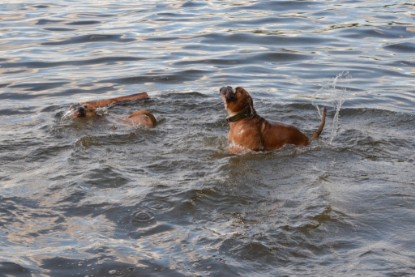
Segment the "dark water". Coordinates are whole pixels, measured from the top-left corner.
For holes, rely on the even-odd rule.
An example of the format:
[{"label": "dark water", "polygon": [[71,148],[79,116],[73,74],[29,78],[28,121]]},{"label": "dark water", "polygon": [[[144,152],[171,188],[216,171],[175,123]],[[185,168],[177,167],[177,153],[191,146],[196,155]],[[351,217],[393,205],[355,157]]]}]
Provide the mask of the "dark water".
[{"label": "dark water", "polygon": [[[9,1],[0,5],[0,276],[377,276],[413,276],[415,272],[415,114],[415,7],[412,1],[120,1]],[[299,149],[289,147],[269,153],[234,155],[227,154],[227,123],[218,91],[222,85],[242,85],[253,95],[257,111],[268,119],[296,125],[309,134],[315,129],[319,120],[315,105],[329,106],[329,120],[321,139],[310,147]],[[106,117],[85,122],[73,122],[62,118],[71,103],[135,93],[147,90],[152,99],[110,109]],[[150,109],[161,122],[154,130],[115,125],[113,115],[128,113],[141,108]]]}]

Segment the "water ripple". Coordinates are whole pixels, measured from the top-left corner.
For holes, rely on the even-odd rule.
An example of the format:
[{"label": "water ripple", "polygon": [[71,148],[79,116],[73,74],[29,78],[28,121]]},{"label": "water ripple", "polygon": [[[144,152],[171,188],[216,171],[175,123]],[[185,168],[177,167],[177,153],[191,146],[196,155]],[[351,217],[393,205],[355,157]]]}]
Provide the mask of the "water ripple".
[{"label": "water ripple", "polygon": [[[413,272],[414,172],[415,150],[414,135],[414,43],[413,4],[406,1],[246,1],[88,1],[57,1],[50,3],[29,0],[0,2],[0,75],[0,181],[0,272],[7,275],[98,276],[170,275],[175,276],[256,276],[409,275]],[[320,122],[316,105],[328,107],[328,117],[322,137],[305,148],[285,147],[279,151],[233,155],[228,153],[226,113],[218,89],[228,85],[245,87],[252,95],[256,111],[269,120],[293,125],[310,135]],[[135,93],[147,91],[152,99],[110,107],[99,118],[75,120],[63,117],[71,104]],[[153,130],[122,125],[116,119],[140,109],[152,111],[160,124]]]},{"label": "water ripple", "polygon": [[51,41],[42,43],[42,45],[49,46],[61,45],[76,44],[81,43],[102,42],[107,42],[105,41],[114,42],[125,43],[134,41],[134,39],[130,38],[126,38],[121,35],[115,35],[95,34],[91,34],[89,35],[85,35],[74,37],[68,39],[57,41]]},{"label": "water ripple", "polygon": [[108,57],[104,57],[82,60],[73,60],[56,62],[36,61],[14,62],[6,62],[2,64],[2,68],[20,68],[24,67],[29,68],[45,68],[63,66],[80,66],[84,65],[105,64],[110,65],[122,62],[130,62],[137,61],[145,59],[143,58],[128,56],[110,56]]},{"label": "water ripple", "polygon": [[415,43],[405,42],[403,43],[393,44],[386,46],[385,45],[385,49],[395,52],[402,53],[411,53],[415,52]]}]

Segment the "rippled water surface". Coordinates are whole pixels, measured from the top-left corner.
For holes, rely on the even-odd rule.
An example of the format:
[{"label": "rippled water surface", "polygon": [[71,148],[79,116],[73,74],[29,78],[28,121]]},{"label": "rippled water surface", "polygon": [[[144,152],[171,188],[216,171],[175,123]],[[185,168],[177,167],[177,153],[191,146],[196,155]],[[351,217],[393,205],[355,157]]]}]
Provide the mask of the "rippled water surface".
[{"label": "rippled water surface", "polygon": [[[407,276],[415,275],[415,102],[415,4],[411,1],[113,1],[22,1],[2,1],[0,11],[0,276]],[[294,124],[310,135],[320,122],[316,106],[328,106],[328,122],[320,140],[305,148],[287,147],[279,151],[230,155],[227,151],[227,131],[226,114],[218,94],[219,88],[224,85],[243,86],[252,94],[257,112],[269,120]],[[125,95],[147,90],[151,99],[108,109],[105,116],[95,120],[73,121],[62,118],[70,105],[82,101]],[[160,122],[155,129],[119,126],[113,118],[143,108],[151,110]]]}]

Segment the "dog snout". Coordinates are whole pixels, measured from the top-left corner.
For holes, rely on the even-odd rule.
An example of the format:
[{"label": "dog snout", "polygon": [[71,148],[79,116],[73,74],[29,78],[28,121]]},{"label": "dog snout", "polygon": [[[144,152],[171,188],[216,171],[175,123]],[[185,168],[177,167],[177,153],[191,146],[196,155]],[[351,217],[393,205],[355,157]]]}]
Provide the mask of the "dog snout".
[{"label": "dog snout", "polygon": [[220,90],[220,94],[224,96],[227,101],[231,101],[235,100],[235,93],[232,87],[230,86],[225,86],[227,87],[222,87]]},{"label": "dog snout", "polygon": [[220,93],[226,95],[224,94],[233,93],[233,88],[230,86],[224,86],[226,87],[222,87],[220,90]]},{"label": "dog snout", "polygon": [[84,106],[77,104],[75,105],[70,106],[69,110],[72,116],[72,117],[76,118],[77,117],[85,117],[86,115],[86,110]]},{"label": "dog snout", "polygon": [[77,111],[78,113],[78,117],[85,117],[86,115],[86,111],[85,107],[81,106],[80,105]]}]

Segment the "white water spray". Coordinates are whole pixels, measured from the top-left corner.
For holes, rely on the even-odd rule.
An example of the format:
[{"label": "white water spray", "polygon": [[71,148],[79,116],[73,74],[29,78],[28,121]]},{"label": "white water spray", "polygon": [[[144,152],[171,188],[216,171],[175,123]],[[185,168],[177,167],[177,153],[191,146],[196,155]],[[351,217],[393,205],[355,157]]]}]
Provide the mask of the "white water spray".
[{"label": "white water spray", "polygon": [[[335,114],[332,121],[331,132],[329,140],[329,145],[333,142],[337,135],[339,130],[339,123],[340,111],[342,106],[346,99],[347,94],[347,90],[345,85],[340,85],[350,81],[352,77],[349,72],[342,72],[335,77],[332,82],[324,85],[316,92],[315,97],[317,99],[321,98],[330,100],[332,103],[335,110]],[[313,104],[317,109],[321,117],[321,112],[319,106],[313,102]]]}]

